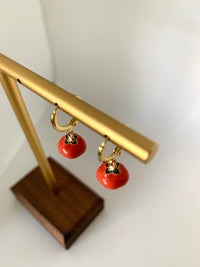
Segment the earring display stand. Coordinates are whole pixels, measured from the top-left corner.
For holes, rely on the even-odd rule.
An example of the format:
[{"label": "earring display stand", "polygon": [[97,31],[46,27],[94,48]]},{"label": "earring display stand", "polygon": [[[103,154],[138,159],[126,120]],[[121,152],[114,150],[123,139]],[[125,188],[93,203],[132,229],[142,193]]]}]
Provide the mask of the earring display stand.
[{"label": "earring display stand", "polygon": [[58,104],[59,108],[87,126],[102,136],[107,136],[111,142],[123,149],[143,162],[148,163],[156,153],[158,146],[155,142],[138,133],[126,125],[118,121],[61,88],[5,56],[0,53],[0,80],[7,96],[32,150],[38,162],[39,166],[12,187],[12,191],[21,202],[46,228],[64,247],[68,248],[78,236],[103,208],[103,199],[82,183],[69,172],[52,159],[47,159],[45,155],[40,142],[25,105],[17,85],[17,82],[34,92],[54,105]]}]

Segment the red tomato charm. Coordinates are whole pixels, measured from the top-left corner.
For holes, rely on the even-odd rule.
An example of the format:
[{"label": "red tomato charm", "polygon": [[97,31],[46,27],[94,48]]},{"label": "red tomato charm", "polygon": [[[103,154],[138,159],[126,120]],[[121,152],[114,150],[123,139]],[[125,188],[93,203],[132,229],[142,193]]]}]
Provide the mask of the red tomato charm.
[{"label": "red tomato charm", "polygon": [[86,143],[83,138],[79,135],[75,133],[73,133],[73,138],[71,138],[67,135],[64,136],[59,140],[58,145],[58,149],[61,154],[66,157],[70,159],[73,159],[80,156],[85,152],[86,148]]},{"label": "red tomato charm", "polygon": [[116,162],[116,164],[115,169],[111,170],[110,171],[109,164],[107,163],[103,163],[98,169],[96,173],[97,179],[103,186],[109,189],[116,189],[123,186],[127,183],[129,179],[129,175],[128,171],[122,163]]}]

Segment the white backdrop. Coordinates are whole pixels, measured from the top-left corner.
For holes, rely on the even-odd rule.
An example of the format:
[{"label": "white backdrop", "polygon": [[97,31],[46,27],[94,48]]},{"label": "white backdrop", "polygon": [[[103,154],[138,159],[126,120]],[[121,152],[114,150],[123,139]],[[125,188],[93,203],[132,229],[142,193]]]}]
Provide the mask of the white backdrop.
[{"label": "white backdrop", "polygon": [[[6,171],[5,176],[1,184],[1,203],[7,203],[7,210],[2,212],[0,218],[3,222],[0,228],[0,249],[2,266],[25,266],[84,266],[167,267],[200,267],[199,249],[200,245],[200,214],[200,182],[199,178],[200,168],[199,162],[200,132],[200,77],[199,73],[200,61],[200,3],[193,0],[175,1],[127,1],[63,1],[41,0],[55,69],[57,84],[73,93],[79,94],[83,99],[121,121],[127,123],[136,130],[158,142],[160,146],[158,153],[149,165],[145,165],[125,153],[118,159],[130,170],[130,180],[128,185],[114,192],[108,191],[99,185],[95,177],[95,172],[99,164],[95,155],[102,138],[80,124],[76,130],[87,140],[88,148],[85,156],[73,161],[66,161],[56,150],[56,142],[62,134],[53,131],[48,121],[52,106],[45,112],[37,125],[42,142],[48,154],[52,155],[107,200],[105,210],[78,239],[67,253],[44,230],[14,199],[7,188],[34,166],[35,162],[26,145],[22,146],[17,160],[12,161],[13,168]],[[61,121],[66,122],[67,116],[60,113]],[[5,256],[8,251],[13,254],[11,259]],[[22,166],[20,162],[22,158],[27,163]],[[6,232],[12,233],[12,239]],[[28,243],[29,247],[25,250]]]},{"label": "white backdrop", "polygon": [[[49,79],[53,78],[52,62],[50,55],[46,32],[44,24],[39,0],[35,1],[29,1],[21,0],[17,1],[9,0],[1,3],[0,10],[0,52],[33,70]],[[1,125],[0,136],[0,152],[1,150],[0,159],[0,176],[11,161],[16,155],[17,150],[19,149],[25,139],[25,138],[21,130],[1,85],[0,86],[0,121]],[[46,103],[32,93],[27,90],[22,89],[21,91],[25,100],[28,109],[34,122],[38,121],[46,107]]]},{"label": "white backdrop", "polygon": [[57,83],[66,88],[84,97],[90,102],[121,120],[155,138],[164,140],[179,122],[184,119],[199,100],[200,95],[199,86],[200,48],[200,37],[199,33],[200,25],[200,4],[195,1],[154,1],[116,1],[112,0],[106,1],[60,1],[42,0],[53,55],[57,73]]}]

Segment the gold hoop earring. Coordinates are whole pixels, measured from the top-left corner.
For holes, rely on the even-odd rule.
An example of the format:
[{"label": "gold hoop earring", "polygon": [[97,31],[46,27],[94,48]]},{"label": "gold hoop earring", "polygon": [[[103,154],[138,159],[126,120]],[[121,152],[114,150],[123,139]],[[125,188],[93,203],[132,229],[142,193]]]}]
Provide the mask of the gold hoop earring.
[{"label": "gold hoop earring", "polygon": [[112,153],[108,156],[104,155],[106,147],[106,143],[107,143],[109,139],[107,136],[105,139],[99,147],[98,150],[98,159],[103,162],[101,166],[98,169],[96,173],[97,179],[103,186],[109,189],[116,189],[120,187],[121,187],[127,183],[129,179],[129,175],[128,171],[124,165],[123,164],[116,161],[116,157],[120,155],[121,155],[121,148],[117,146],[115,148]]},{"label": "gold hoop earring", "polygon": [[85,141],[81,136],[76,133],[73,132],[73,127],[77,126],[78,122],[74,117],[70,120],[69,124],[62,126],[58,123],[57,114],[59,107],[57,103],[56,107],[51,115],[51,122],[54,129],[61,132],[66,131],[66,135],[61,138],[58,143],[58,149],[61,154],[66,157],[72,159],[76,158],[82,155],[85,151],[87,146]]}]

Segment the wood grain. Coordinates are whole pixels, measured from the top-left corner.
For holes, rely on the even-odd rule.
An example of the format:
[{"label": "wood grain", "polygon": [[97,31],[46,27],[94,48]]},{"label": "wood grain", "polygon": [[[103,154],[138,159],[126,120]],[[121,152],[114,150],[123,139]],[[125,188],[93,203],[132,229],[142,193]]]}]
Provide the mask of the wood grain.
[{"label": "wood grain", "polygon": [[39,167],[36,168],[11,188],[12,191],[19,200],[38,220],[65,248],[69,248],[69,247],[79,235],[96,216],[102,209],[104,203],[103,199],[90,189],[54,160],[49,158],[49,162],[55,175],[57,182],[54,192],[47,186],[40,170]]}]

